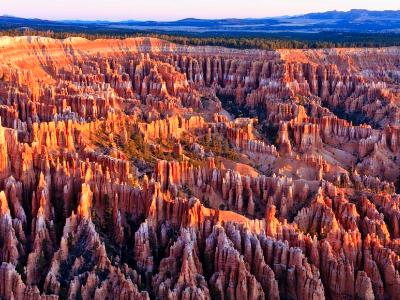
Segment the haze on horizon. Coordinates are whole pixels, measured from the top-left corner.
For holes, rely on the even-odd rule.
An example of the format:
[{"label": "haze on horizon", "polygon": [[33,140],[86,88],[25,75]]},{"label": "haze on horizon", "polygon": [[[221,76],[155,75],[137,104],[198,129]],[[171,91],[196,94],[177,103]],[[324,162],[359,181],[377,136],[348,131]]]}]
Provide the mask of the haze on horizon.
[{"label": "haze on horizon", "polygon": [[1,0],[0,9],[0,15],[9,15],[28,18],[37,18],[53,20],[109,20],[113,21],[124,20],[176,20],[186,18],[202,18],[206,19],[223,18],[257,18],[290,15],[296,15],[313,12],[319,12],[333,10],[347,11],[353,9],[386,10],[400,10],[400,0],[383,0],[379,1],[373,0],[328,0],[323,2],[316,0],[281,0],[272,2],[267,0],[249,0],[245,1],[239,0],[204,0],[200,1],[188,0],[139,0],[135,1],[127,0],[67,0]]}]

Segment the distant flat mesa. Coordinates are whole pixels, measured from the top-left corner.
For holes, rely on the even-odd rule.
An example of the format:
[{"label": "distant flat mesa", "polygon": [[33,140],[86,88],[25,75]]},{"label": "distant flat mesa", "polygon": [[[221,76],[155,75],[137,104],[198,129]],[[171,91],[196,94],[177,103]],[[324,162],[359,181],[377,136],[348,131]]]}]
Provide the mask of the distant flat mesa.
[{"label": "distant flat mesa", "polygon": [[247,58],[254,58],[264,60],[281,60],[289,62],[299,62],[315,64],[326,64],[335,63],[342,70],[347,70],[354,72],[364,69],[374,68],[378,65],[382,68],[393,68],[392,60],[399,60],[400,47],[376,48],[353,48],[300,50],[296,49],[284,49],[267,51],[263,50],[240,50],[222,47],[202,46],[185,46],[154,38],[145,37],[141,38],[115,39],[105,39],[89,40],[78,37],[73,37],[62,40],[35,36],[7,37],[2,36],[0,40],[0,64],[10,64],[44,75],[39,69],[48,62],[47,58],[51,57],[51,63],[56,66],[71,63],[73,59],[83,59],[87,56],[101,55],[106,56],[120,57],[135,53],[174,54],[183,54],[199,56],[221,55],[225,57]]}]

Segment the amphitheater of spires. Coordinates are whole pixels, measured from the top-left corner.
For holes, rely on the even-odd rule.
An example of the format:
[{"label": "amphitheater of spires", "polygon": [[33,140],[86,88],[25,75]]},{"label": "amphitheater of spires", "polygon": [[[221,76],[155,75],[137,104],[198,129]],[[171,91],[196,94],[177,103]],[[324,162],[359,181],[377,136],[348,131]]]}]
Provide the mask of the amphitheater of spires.
[{"label": "amphitheater of spires", "polygon": [[184,46],[150,38],[90,41],[79,38],[56,40],[40,37],[1,37],[0,45],[0,299],[299,299],[400,299],[400,157],[400,48],[259,51]]}]

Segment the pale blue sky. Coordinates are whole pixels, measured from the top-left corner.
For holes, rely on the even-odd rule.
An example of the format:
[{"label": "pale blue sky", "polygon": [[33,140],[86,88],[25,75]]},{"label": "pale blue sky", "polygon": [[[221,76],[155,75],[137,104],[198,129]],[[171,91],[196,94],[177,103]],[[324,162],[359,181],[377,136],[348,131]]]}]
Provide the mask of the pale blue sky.
[{"label": "pale blue sky", "polygon": [[300,14],[310,12],[333,10],[349,10],[353,8],[362,8],[375,10],[400,9],[400,0],[0,0],[0,15],[6,14],[23,17],[34,17],[48,19],[78,19],[93,20],[97,19],[110,20],[124,20],[128,19],[147,20],[173,20],[190,17],[202,18],[251,17],[256,18],[274,16]]}]

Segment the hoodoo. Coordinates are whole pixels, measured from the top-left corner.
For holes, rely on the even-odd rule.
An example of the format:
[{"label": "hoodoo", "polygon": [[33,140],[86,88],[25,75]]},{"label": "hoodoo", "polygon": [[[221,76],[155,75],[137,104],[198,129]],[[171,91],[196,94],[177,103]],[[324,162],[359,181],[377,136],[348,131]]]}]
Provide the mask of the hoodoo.
[{"label": "hoodoo", "polygon": [[81,38],[56,39],[32,37],[0,37],[0,299],[364,299],[400,299],[400,194],[400,98],[400,48],[305,50],[238,50],[215,47],[184,46],[153,38],[88,40]]}]

